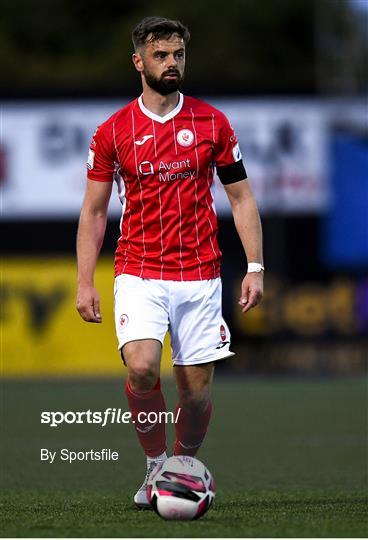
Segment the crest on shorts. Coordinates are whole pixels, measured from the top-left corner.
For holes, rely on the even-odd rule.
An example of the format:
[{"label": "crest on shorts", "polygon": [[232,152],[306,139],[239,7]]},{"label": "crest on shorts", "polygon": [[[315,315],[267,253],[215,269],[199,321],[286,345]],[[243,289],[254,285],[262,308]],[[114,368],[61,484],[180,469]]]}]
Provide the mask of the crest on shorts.
[{"label": "crest on shorts", "polygon": [[123,330],[127,325],[129,321],[129,318],[127,314],[122,314],[120,317],[120,325]]},{"label": "crest on shorts", "polygon": [[222,341],[225,341],[226,339],[226,331],[224,325],[221,325],[220,328],[220,336]]},{"label": "crest on shorts", "polygon": [[192,131],[188,129],[181,129],[177,134],[177,142],[182,146],[187,147],[191,145],[193,143],[194,139],[194,135]]}]

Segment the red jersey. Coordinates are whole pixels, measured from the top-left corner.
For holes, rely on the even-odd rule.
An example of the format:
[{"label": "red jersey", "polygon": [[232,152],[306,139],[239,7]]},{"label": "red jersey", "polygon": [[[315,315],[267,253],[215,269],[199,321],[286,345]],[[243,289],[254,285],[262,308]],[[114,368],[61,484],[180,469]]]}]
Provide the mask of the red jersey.
[{"label": "red jersey", "polygon": [[217,240],[218,227],[212,192],[214,168],[226,167],[242,160],[235,133],[225,115],[213,107],[199,100],[179,94],[179,102],[174,110],[162,117],[151,112],[144,106],[142,96],[114,114],[97,129],[91,142],[87,166],[89,179],[105,182],[117,181],[123,206],[121,233],[115,255],[115,275],[125,273],[147,278],[174,280],[199,280],[217,278],[220,273],[221,252]]}]

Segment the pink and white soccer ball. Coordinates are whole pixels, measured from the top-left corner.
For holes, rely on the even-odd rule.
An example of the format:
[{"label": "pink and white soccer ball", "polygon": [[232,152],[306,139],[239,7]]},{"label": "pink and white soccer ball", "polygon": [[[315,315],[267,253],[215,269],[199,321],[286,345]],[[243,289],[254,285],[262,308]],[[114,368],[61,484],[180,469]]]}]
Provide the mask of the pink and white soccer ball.
[{"label": "pink and white soccer ball", "polygon": [[167,520],[194,520],[199,518],[205,514],[210,507],[215,497],[215,483],[213,478],[209,471],[202,462],[192,457],[186,456],[174,456],[169,458],[162,464],[157,465],[151,474],[147,486],[147,492],[148,498],[153,508],[160,517]]}]

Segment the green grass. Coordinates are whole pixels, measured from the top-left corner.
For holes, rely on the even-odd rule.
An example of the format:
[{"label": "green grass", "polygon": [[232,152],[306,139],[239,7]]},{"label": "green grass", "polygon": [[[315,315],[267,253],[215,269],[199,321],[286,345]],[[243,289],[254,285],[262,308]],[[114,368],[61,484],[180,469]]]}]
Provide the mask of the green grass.
[{"label": "green grass", "polygon": [[215,507],[199,522],[165,522],[152,512],[135,510],[127,494],[92,492],[53,492],[52,497],[45,493],[26,492],[12,495],[8,503],[4,504],[2,519],[5,525],[4,531],[7,536],[56,537],[145,537],[245,537],[295,537],[307,535],[313,537],[349,537],[366,535],[367,531],[365,527],[367,500],[358,494],[305,493],[285,494],[272,492],[256,493],[220,493]]},{"label": "green grass", "polygon": [[[0,535],[10,537],[326,537],[363,537],[368,535],[367,496],[367,388],[365,379],[308,380],[278,379],[218,379],[214,386],[214,416],[208,436],[199,456],[214,474],[218,488],[215,504],[205,517],[197,522],[165,522],[152,512],[135,510],[131,497],[144,476],[144,456],[138,447],[132,426],[64,425],[55,429],[39,423],[42,410],[103,410],[108,407],[126,408],[122,381],[89,381],[3,382],[1,386],[3,421],[2,429]],[[120,453],[118,462],[40,463],[40,448],[81,450],[109,448]],[[169,411],[174,409],[175,391],[170,381],[164,381]],[[170,426],[168,435],[171,445],[174,435]]]}]

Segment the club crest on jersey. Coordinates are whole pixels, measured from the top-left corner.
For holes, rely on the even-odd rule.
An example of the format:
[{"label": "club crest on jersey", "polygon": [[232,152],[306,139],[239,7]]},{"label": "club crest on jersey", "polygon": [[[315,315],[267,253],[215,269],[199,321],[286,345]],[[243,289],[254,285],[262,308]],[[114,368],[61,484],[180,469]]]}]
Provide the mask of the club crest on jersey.
[{"label": "club crest on jersey", "polygon": [[177,142],[182,146],[187,147],[191,145],[194,141],[194,135],[192,131],[188,129],[181,129],[177,134]]},{"label": "club crest on jersey", "polygon": [[120,325],[123,330],[127,325],[129,321],[129,318],[127,314],[122,314],[120,317]]}]

